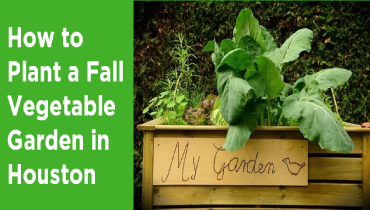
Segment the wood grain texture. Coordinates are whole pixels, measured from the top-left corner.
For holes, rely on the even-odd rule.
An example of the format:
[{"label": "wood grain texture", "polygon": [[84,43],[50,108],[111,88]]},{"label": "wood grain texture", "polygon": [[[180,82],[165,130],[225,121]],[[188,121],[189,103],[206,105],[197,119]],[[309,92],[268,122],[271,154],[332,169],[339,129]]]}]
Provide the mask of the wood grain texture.
[{"label": "wood grain texture", "polygon": [[[212,125],[213,126],[192,125],[158,125],[158,124],[157,120],[153,120],[146,123],[138,125],[137,128],[140,130],[228,130],[229,126],[218,126]],[[257,126],[255,130],[268,131],[299,131],[299,127],[297,126]],[[370,132],[370,128],[354,127],[345,127],[346,132]]]},{"label": "wood grain texture", "polygon": [[142,209],[145,210],[151,210],[153,207],[153,147],[154,135],[153,131],[146,131],[144,132],[143,153],[143,166],[142,187]]},{"label": "wood grain texture", "polygon": [[143,124],[138,125],[137,128],[139,130],[155,130],[155,126],[158,125],[158,121],[156,120],[152,120]]},{"label": "wood grain texture", "polygon": [[[172,130],[168,131],[164,130],[156,130],[154,138],[226,138],[227,132],[226,130],[205,131],[197,130]],[[251,134],[251,139],[305,139],[303,135],[298,131],[271,131],[267,132],[265,131],[254,131],[252,135]],[[357,132],[349,133],[349,134],[354,143],[354,150],[351,151],[350,154],[362,154],[363,149],[362,137],[362,133]],[[309,154],[335,154],[342,155],[339,153],[321,149],[317,142],[312,142],[308,141],[308,150]]]},{"label": "wood grain texture", "polygon": [[341,158],[319,157],[309,157],[309,164],[308,176],[309,180],[339,180],[348,181],[346,180],[355,181],[361,181],[363,177],[363,163],[361,158]]},{"label": "wood grain texture", "polygon": [[362,207],[362,190],[360,185],[356,184],[336,184],[314,183],[309,183],[308,187],[265,187],[243,186],[159,186],[155,186],[154,200],[153,201],[155,206],[182,205],[206,205],[210,206],[215,205],[294,205],[344,207]]},{"label": "wood grain texture", "polygon": [[154,152],[153,185],[236,185],[301,186],[307,186],[308,182],[308,167],[307,140],[260,139],[251,139],[246,143],[244,147],[234,152],[227,151],[221,147],[224,142],[224,138],[178,138],[174,139],[166,138],[154,138]]},{"label": "wood grain texture", "polygon": [[[178,138],[176,137],[183,138],[211,138],[209,137],[218,138],[226,138],[227,132],[227,130],[201,131],[203,130],[168,130],[170,131],[164,130],[156,130],[155,135],[156,138]],[[254,131],[251,136],[250,138],[253,139],[305,139],[303,135],[303,134],[298,131],[268,131],[270,132],[262,131]]]},{"label": "wood grain texture", "polygon": [[[289,205],[293,209],[298,206],[311,209],[315,207],[320,208],[326,206],[330,208],[341,207],[339,208],[352,207],[370,209],[370,133],[370,129],[356,128],[345,128],[354,142],[355,147],[350,156],[321,149],[317,143],[308,141],[308,152],[310,156],[308,160],[308,179],[312,181],[305,187],[297,187],[289,186],[285,187],[273,186],[217,186],[213,185],[205,186],[153,186],[153,165],[148,163],[153,163],[154,138],[161,138],[175,141],[179,138],[221,138],[225,139],[227,132],[227,126],[214,127],[209,130],[210,126],[181,128],[171,127],[169,131],[165,127],[157,127],[156,122],[151,122],[140,129],[152,131],[146,131],[144,137],[143,180],[143,209],[150,209],[154,207],[164,209],[168,206],[172,209],[176,206],[186,207],[192,205],[197,205],[198,209],[246,209],[261,205],[267,210],[266,205],[272,209],[289,209]],[[298,129],[293,127],[288,129],[282,128],[259,127],[251,134],[251,139],[259,140],[264,139],[290,139],[301,140],[305,139]],[[193,166],[193,159],[188,156],[189,166]],[[249,208],[234,208],[239,205]],[[344,181],[351,181],[345,185]],[[356,184],[352,181],[358,182],[363,184]],[[311,183],[316,181],[321,183]],[[280,206],[285,208],[276,208]]]},{"label": "wood grain texture", "polygon": [[364,133],[363,144],[363,209],[366,210],[370,209],[370,134],[366,133],[365,135]]},{"label": "wood grain texture", "polygon": [[[362,133],[354,132],[353,133],[349,133],[349,135],[354,143],[354,149],[348,154],[362,154],[363,150],[363,145],[362,141],[363,135]],[[341,153],[321,149],[318,143],[316,142],[309,142],[309,153],[312,154],[341,154],[344,156],[346,155]]]}]

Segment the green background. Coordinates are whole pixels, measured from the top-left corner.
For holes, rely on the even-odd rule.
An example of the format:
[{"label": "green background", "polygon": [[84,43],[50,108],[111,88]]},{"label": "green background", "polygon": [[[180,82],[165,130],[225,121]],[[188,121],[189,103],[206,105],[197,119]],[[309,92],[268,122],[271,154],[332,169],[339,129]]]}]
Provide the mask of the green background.
[{"label": "green background", "polygon": [[[21,1],[1,1],[0,6],[0,79],[1,83],[0,90],[1,119],[0,138],[0,209],[133,209],[133,105],[133,66],[133,1],[107,1],[96,3],[89,1],[79,3],[72,1],[64,1],[57,3],[46,1],[41,2]],[[98,95],[103,95],[103,100],[112,100],[115,104],[115,114],[110,116],[64,116],[64,112],[59,116],[52,116],[50,112],[48,117],[44,122],[36,119],[37,112],[32,116],[26,116],[23,111],[23,103],[27,100],[32,100],[35,104],[39,100],[49,100],[49,105],[52,100],[62,101],[65,95],[71,100],[79,100],[83,103],[86,94],[97,103]],[[95,170],[95,185],[73,184],[63,185],[61,179],[58,185],[40,185],[37,181],[33,184],[29,185],[22,180],[22,184],[18,185],[14,177],[12,186],[8,184],[8,164],[12,164],[15,171],[17,164],[22,164],[22,171],[31,168],[35,170],[48,168],[49,172],[54,168],[61,170],[63,163],[71,170],[78,167],[82,172],[84,168],[91,168]],[[28,151],[23,149],[16,151],[11,150],[7,143],[8,134],[15,128],[21,131],[23,136],[27,134],[52,134],[54,129],[58,129],[58,135],[65,134],[82,134],[84,138],[84,150],[66,150],[48,151],[43,144],[41,151]],[[22,75],[15,76],[13,82],[8,82],[8,61],[21,61],[27,60],[27,66],[53,66],[55,62],[59,62],[61,82],[22,82]],[[38,40],[33,48],[28,48],[22,42],[22,47],[18,48],[14,40],[12,49],[8,47],[8,27],[13,27],[13,33],[21,26],[23,35],[29,31],[54,32],[52,48],[40,48]],[[123,60],[124,82],[112,82],[106,83],[100,82],[99,75],[94,75],[91,82],[87,83],[87,61],[99,61],[99,66],[108,66],[113,69],[113,60]],[[96,129],[97,133],[109,135],[109,151],[91,151],[91,129]],[[64,27],[71,33],[77,31],[83,35],[83,44],[78,48],[71,47],[63,48],[61,33]],[[13,116],[8,102],[7,95],[12,95],[15,101],[18,95],[23,95],[22,102],[17,116]],[[68,82],[69,66],[77,66],[79,70],[79,82]]]}]

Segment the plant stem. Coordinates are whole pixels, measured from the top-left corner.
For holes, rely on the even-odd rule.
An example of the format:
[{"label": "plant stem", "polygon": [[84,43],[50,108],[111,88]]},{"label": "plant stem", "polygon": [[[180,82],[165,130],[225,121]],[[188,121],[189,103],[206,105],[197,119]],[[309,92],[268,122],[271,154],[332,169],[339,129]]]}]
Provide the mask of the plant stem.
[{"label": "plant stem", "polygon": [[268,114],[267,112],[268,120],[268,126],[271,126],[270,115],[270,107],[269,98],[267,98],[267,104]]},{"label": "plant stem", "polygon": [[277,121],[277,125],[278,127],[284,117],[284,113],[283,112],[279,118],[278,123]]},{"label": "plant stem", "polygon": [[264,126],[265,124],[265,122],[263,121],[265,121],[263,112],[261,115],[261,126]]},{"label": "plant stem", "polygon": [[175,101],[176,94],[178,87],[179,82],[182,75],[182,73],[181,73],[178,78],[176,84],[174,92],[173,100]]},{"label": "plant stem", "polygon": [[189,75],[188,78],[188,98],[190,102],[191,100],[191,82],[189,78]]},{"label": "plant stem", "polygon": [[334,103],[336,111],[339,117],[338,105],[337,107],[337,105],[335,96],[333,87],[331,87],[331,90]]}]

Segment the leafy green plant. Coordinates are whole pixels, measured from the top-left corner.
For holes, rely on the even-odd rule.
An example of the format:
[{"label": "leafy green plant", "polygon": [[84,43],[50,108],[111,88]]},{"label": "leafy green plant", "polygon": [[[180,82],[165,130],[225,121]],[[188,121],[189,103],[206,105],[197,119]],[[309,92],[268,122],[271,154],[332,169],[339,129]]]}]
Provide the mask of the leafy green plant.
[{"label": "leafy green plant", "polygon": [[174,95],[176,91],[174,90],[172,91],[165,91],[161,93],[159,97],[154,97],[149,103],[148,107],[146,107],[143,111],[144,114],[148,112],[151,108],[153,111],[149,114],[154,117],[158,120],[159,124],[170,125],[187,125],[181,118],[187,105],[187,102],[185,98],[184,94],[181,93],[176,96]]},{"label": "leafy green plant", "polygon": [[191,93],[191,96],[189,98],[188,105],[194,108],[198,107],[202,100],[203,99],[205,98],[205,94],[201,88],[201,86],[196,86],[195,84],[191,85],[193,86]]},{"label": "leafy green plant", "polygon": [[178,89],[186,94],[186,96],[190,101],[191,99],[192,93],[191,95],[192,89],[192,77],[194,77],[194,69],[198,66],[194,63],[190,62],[190,58],[196,58],[194,54],[193,55],[194,50],[187,42],[184,35],[182,33],[178,33],[177,35],[176,33],[177,40],[175,40],[175,46],[172,50],[171,52],[172,60],[170,61],[175,62],[176,67],[175,68],[175,72],[178,72],[179,74],[176,81],[175,93],[174,93],[176,96],[176,90]]},{"label": "leafy green plant", "polygon": [[326,69],[299,79],[292,85],[284,83],[282,72],[283,65],[298,58],[302,51],[310,52],[313,35],[311,30],[304,28],[297,31],[292,35],[279,47],[272,36],[264,27],[259,25],[258,21],[253,15],[251,9],[243,9],[237,17],[232,39],[223,39],[219,46],[216,41],[211,41],[203,48],[202,52],[213,51],[212,60],[216,68],[217,82],[217,88],[220,96],[222,116],[230,125],[226,139],[223,147],[228,150],[234,151],[244,146],[257,125],[281,125],[298,124],[299,128],[303,135],[311,141],[318,142],[321,148],[344,153],[350,152],[354,147],[352,141],[334,114],[325,104],[320,95],[320,91],[335,88],[347,81],[351,75],[350,71],[338,68]]},{"label": "leafy green plant", "polygon": [[214,103],[214,105],[212,110],[210,114],[210,119],[213,123],[214,124],[220,126],[224,126],[228,125],[228,124],[222,116],[221,113],[220,106],[221,102],[220,101],[220,97],[217,97]]},{"label": "leafy green plant", "polygon": [[[245,8],[250,8],[261,25],[265,26],[280,46],[295,30],[302,28],[308,28],[313,31],[314,37],[310,53],[301,53],[300,58],[283,66],[284,82],[293,84],[295,80],[309,72],[336,66],[351,70],[353,74],[348,82],[335,89],[336,97],[341,117],[344,121],[358,124],[369,121],[370,100],[369,60],[370,32],[366,26],[370,8],[366,2],[294,1],[261,1],[257,3],[252,1],[190,1],[186,3],[179,1],[134,1],[134,79],[136,94],[134,102],[134,139],[135,151],[142,147],[142,132],[137,130],[137,125],[153,118],[148,114],[142,115],[143,108],[149,105],[149,100],[158,94],[158,83],[160,79],[170,66],[173,34],[174,31],[186,31],[186,36],[189,41],[198,41],[194,47],[198,66],[196,74],[202,77],[201,82],[196,84],[200,91],[217,94],[214,68],[209,54],[200,52],[207,40],[231,38],[237,12]],[[135,194],[135,209],[140,209],[141,191],[137,190],[138,194]],[[287,119],[283,117],[280,124],[284,126]],[[137,169],[135,167],[135,176],[142,176],[136,173]],[[143,37],[148,32],[149,36]],[[330,96],[330,92],[325,93]],[[195,107],[200,103],[195,103]]]},{"label": "leafy green plant", "polygon": [[[190,62],[191,57],[197,58],[190,52],[194,50],[188,45],[184,36],[180,33],[176,34],[177,40],[173,41],[176,43],[171,52],[172,62],[175,62],[175,68],[168,73],[166,80],[161,81],[159,89],[162,91],[159,96],[153,98],[149,101],[149,105],[143,110],[143,115],[151,110],[149,114],[158,120],[159,124],[170,125],[185,125],[188,123],[182,119],[185,109],[188,105],[188,103],[192,104],[198,100],[200,100],[198,95],[192,100],[190,98],[195,94],[191,94],[192,84],[192,79],[194,71],[195,64]],[[202,96],[202,94],[196,93]]]}]

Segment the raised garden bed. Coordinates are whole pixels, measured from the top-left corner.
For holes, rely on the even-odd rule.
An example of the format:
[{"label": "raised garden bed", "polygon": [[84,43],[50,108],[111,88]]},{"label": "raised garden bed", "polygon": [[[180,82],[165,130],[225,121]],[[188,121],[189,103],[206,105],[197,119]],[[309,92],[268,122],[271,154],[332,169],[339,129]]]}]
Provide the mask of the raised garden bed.
[{"label": "raised garden bed", "polygon": [[[292,209],[313,209],[337,209],[349,208],[362,209],[370,209],[370,130],[359,127],[351,127],[345,129],[354,143],[354,149],[348,154],[337,153],[321,149],[317,143],[306,140],[297,127],[287,127],[271,126],[257,127],[244,147],[248,147],[250,142],[270,140],[276,141],[295,140],[307,141],[308,160],[307,167],[307,186],[286,186],[272,185],[244,184],[226,185],[221,181],[217,182],[217,172],[212,170],[212,164],[230,163],[230,159],[223,160],[219,158],[216,163],[209,162],[210,168],[209,183],[193,182],[201,178],[202,174],[198,172],[194,179],[194,173],[190,173],[187,168],[203,167],[203,161],[209,152],[214,155],[216,150],[210,151],[197,145],[205,141],[210,143],[212,139],[225,139],[229,126],[181,126],[159,125],[154,120],[138,126],[139,129],[144,131],[143,172],[143,209],[147,210],[152,209],[229,209],[236,208],[249,209],[258,208],[279,209],[283,208]],[[173,161],[171,175],[168,169],[154,169],[163,156],[167,156],[168,161]],[[175,177],[181,179],[179,184],[152,184],[160,182],[154,180],[155,176],[165,179],[169,173],[168,179]],[[197,157],[191,157],[192,151],[204,151]],[[167,146],[162,144],[168,144],[169,152],[164,152],[157,148]],[[228,176],[237,172],[228,169],[224,175]],[[239,172],[240,176],[245,176],[246,179],[253,174]],[[182,158],[184,153],[189,153],[186,160]],[[178,150],[174,149],[178,141],[180,143]],[[184,141],[190,142],[186,150]],[[239,161],[244,157],[239,156]]]},{"label": "raised garden bed", "polygon": [[[216,70],[218,98],[212,96],[197,106],[191,94],[191,78],[194,71],[187,62],[191,54],[185,53],[192,47],[184,47],[181,35],[173,53],[173,59],[180,65],[168,78],[166,90],[150,100],[143,113],[148,113],[158,119],[138,126],[144,133],[143,198],[143,209],[251,209],[255,208],[276,209],[370,209],[370,130],[359,127],[342,128],[345,123],[340,118],[334,89],[346,83],[352,74],[351,71],[335,67],[317,71],[299,78],[292,84],[284,83],[282,65],[298,58],[303,51],[310,52],[314,34],[310,29],[302,28],[293,33],[279,48],[274,37],[260,24],[249,9],[243,9],[238,15],[231,39],[225,39],[218,43],[214,40],[207,43],[202,52],[212,52],[211,58]],[[180,82],[182,77],[187,77],[186,82]],[[327,95],[330,91],[333,105]],[[207,124],[219,126],[194,126]]]}]

